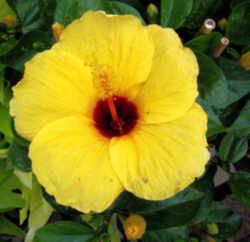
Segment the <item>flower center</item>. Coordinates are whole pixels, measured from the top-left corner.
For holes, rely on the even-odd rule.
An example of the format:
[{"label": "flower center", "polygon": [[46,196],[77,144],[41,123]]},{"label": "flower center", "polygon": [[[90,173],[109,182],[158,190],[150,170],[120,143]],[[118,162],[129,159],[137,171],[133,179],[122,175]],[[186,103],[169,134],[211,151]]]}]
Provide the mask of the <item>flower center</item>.
[{"label": "flower center", "polygon": [[137,108],[133,102],[129,101],[124,97],[120,96],[112,96],[105,99],[98,101],[94,109],[93,118],[95,122],[95,126],[99,131],[103,135],[108,138],[111,138],[116,136],[120,136],[124,135],[128,133],[134,128],[136,124],[138,119],[138,115]]}]

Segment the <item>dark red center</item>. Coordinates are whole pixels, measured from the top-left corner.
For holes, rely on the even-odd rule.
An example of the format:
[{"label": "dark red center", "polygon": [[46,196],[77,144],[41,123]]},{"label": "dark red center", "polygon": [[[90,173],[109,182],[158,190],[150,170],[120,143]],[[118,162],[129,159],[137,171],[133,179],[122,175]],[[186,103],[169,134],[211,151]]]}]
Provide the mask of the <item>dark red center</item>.
[{"label": "dark red center", "polygon": [[112,99],[114,105],[120,122],[115,121],[111,113],[110,107],[108,102],[108,98],[103,100],[99,100],[96,105],[94,109],[93,116],[95,123],[96,128],[100,131],[101,134],[108,138],[120,136],[127,134],[134,128],[136,124],[138,119],[138,115],[137,108],[133,102],[129,101],[124,97],[120,96],[113,96]]}]

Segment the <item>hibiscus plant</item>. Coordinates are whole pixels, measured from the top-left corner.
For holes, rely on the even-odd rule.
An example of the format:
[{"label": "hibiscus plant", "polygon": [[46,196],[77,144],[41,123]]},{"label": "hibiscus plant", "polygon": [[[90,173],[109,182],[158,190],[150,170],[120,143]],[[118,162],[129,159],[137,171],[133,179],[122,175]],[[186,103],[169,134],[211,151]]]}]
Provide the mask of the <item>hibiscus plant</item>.
[{"label": "hibiscus plant", "polygon": [[250,187],[249,145],[250,127],[250,0],[52,0],[0,0],[0,242],[72,242],[122,242],[131,241],[154,242],[198,242],[249,241]]}]

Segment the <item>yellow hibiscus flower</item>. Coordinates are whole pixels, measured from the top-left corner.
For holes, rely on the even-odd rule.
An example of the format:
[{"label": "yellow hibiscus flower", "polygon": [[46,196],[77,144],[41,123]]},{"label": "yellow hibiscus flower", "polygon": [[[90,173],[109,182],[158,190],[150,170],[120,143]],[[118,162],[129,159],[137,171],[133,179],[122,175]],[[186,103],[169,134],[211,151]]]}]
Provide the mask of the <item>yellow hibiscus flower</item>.
[{"label": "yellow hibiscus flower", "polygon": [[186,187],[202,174],[209,156],[205,134],[207,129],[207,116],[195,100],[198,94],[197,87],[198,64],[191,50],[183,46],[177,34],[171,28],[162,28],[156,25],[143,26],[136,17],[128,15],[121,16],[107,15],[103,12],[95,12],[89,11],[78,20],[67,26],[60,36],[60,41],[49,50],[37,55],[30,61],[26,63],[24,77],[13,89],[14,96],[11,102],[11,113],[14,117],[15,127],[18,133],[31,142],[29,155],[32,161],[32,169],[39,181],[46,189],[48,193],[54,195],[58,202],[85,212],[93,211],[100,212],[109,207],[122,191],[127,190],[141,198],[152,200],[159,200],[168,198]]}]

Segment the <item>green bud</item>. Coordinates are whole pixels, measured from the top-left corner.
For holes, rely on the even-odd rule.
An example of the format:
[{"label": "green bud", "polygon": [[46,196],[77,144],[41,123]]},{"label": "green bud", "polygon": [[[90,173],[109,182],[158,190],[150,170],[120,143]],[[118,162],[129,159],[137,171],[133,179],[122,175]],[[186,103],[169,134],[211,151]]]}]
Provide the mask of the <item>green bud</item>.
[{"label": "green bud", "polygon": [[159,13],[157,6],[151,3],[150,3],[147,8],[147,13],[148,21],[153,24],[153,23],[157,23],[157,21]]},{"label": "green bud", "polygon": [[188,242],[199,242],[199,239],[195,237],[190,237]]},{"label": "green bud", "polygon": [[206,225],[207,229],[207,232],[212,235],[215,235],[219,233],[219,228],[217,224],[215,223],[210,223],[212,224],[208,224]]},{"label": "green bud", "polygon": [[227,23],[227,19],[223,18],[220,20],[219,19],[218,25],[221,30],[224,31],[228,22]]},{"label": "green bud", "polygon": [[40,41],[35,41],[37,42],[34,42],[32,46],[34,48],[32,49],[38,50],[46,48],[45,47],[44,43]]}]

